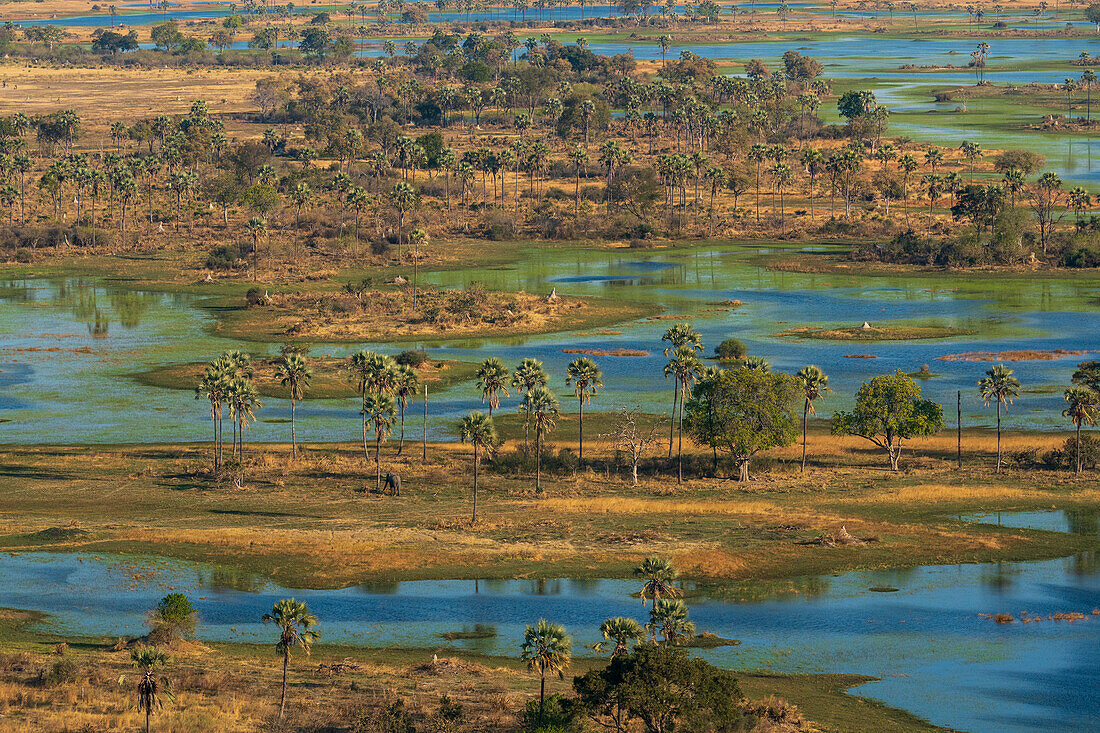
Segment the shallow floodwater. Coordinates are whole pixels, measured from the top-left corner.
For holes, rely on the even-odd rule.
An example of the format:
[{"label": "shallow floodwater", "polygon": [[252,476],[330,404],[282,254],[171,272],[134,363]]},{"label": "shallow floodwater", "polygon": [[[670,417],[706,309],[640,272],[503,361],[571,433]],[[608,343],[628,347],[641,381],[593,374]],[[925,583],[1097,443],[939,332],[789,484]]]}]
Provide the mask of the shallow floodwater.
[{"label": "shallow floodwater", "polygon": [[[1100,618],[1090,614],[1100,603],[1100,564],[1091,555],[1045,562],[925,567],[799,579],[777,584],[766,598],[752,585],[697,590],[689,596],[691,615],[699,630],[742,641],[742,645],[699,652],[714,663],[738,669],[768,669],[783,672],[847,672],[881,677],[855,691],[913,712],[940,725],[980,733],[1089,730],[1100,714]],[[306,601],[318,616],[324,641],[376,647],[424,648],[426,655],[450,648],[504,655],[517,655],[524,625],[543,617],[565,625],[579,654],[598,639],[598,625],[607,617],[620,615],[645,620],[645,611],[632,595],[637,582],[610,580],[427,581],[378,583],[327,591],[282,588],[261,578],[208,566],[145,559],[32,553],[0,556],[0,593],[5,605],[51,613],[49,628],[66,633],[107,637],[142,634],[144,615],[166,591],[185,592],[193,598],[201,615],[200,640],[273,641],[273,630],[257,622],[278,598],[289,596]],[[1038,615],[1075,611],[1086,613],[1085,621],[998,625],[978,614],[1027,612]],[[440,633],[479,630],[485,638],[447,642]]]},{"label": "shallow floodwater", "polygon": [[[992,280],[961,277],[868,277],[770,272],[754,263],[758,248],[729,245],[666,252],[571,250],[540,246],[527,251],[514,266],[428,274],[424,278],[443,287],[464,287],[479,281],[492,288],[649,301],[692,321],[710,351],[722,338],[738,337],[777,369],[793,373],[806,364],[818,364],[831,376],[831,389],[822,414],[847,405],[862,380],[898,369],[914,373],[927,363],[933,376],[923,381],[925,394],[953,407],[957,390],[963,390],[964,424],[991,426],[994,413],[981,405],[975,386],[989,362],[939,361],[938,356],[981,350],[1032,349],[1100,350],[1100,281],[1090,276],[1045,280],[1018,276]],[[31,280],[0,282],[0,422],[0,443],[153,442],[207,440],[209,432],[208,410],[188,391],[147,387],[132,380],[132,373],[166,364],[210,359],[230,347],[264,354],[278,345],[240,343],[210,334],[215,321],[195,296],[136,292],[93,280]],[[501,339],[470,339],[424,344],[433,357],[479,360],[495,354],[511,365],[528,356],[543,360],[567,411],[573,410],[564,381],[565,364],[577,356],[562,349],[646,349],[648,357],[596,357],[604,372],[604,384],[591,409],[612,411],[623,405],[665,411],[671,387],[663,375],[662,335],[674,320],[644,320],[587,332]],[[1013,364],[1026,392],[1004,413],[1005,426],[1064,430],[1061,391],[1083,355]],[[918,322],[970,329],[972,335],[924,341],[859,343],[779,338],[774,334],[798,325],[860,325],[866,320],[875,325]],[[309,400],[298,408],[298,436],[303,441],[354,439],[359,414],[352,400]],[[430,438],[451,437],[455,417],[483,406],[471,383],[431,395]],[[247,440],[286,440],[290,406],[282,400],[267,399]],[[313,353],[345,355],[366,345],[315,345]],[[502,410],[515,410],[519,400],[513,395],[503,399]],[[419,411],[412,409],[409,429],[419,431]],[[411,344],[372,346],[393,353]],[[744,302],[739,309],[721,305],[734,299]]]},{"label": "shallow floodwater", "polygon": [[1033,529],[1095,537],[1100,535],[1100,510],[1092,509],[1065,509],[1067,510],[993,512],[987,513],[963,515],[959,517],[962,521],[966,521],[1012,528]]}]

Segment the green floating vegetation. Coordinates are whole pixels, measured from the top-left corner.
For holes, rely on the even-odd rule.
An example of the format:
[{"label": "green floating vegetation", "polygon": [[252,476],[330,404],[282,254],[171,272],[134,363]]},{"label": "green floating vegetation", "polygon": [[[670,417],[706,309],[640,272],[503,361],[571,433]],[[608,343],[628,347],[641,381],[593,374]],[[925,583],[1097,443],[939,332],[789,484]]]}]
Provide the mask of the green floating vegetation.
[{"label": "green floating vegetation", "polygon": [[811,326],[793,327],[771,335],[771,337],[863,342],[939,339],[970,335],[974,334],[972,330],[943,325],[897,325],[875,326],[865,324],[861,326],[841,327],[815,327]]},{"label": "green floating vegetation", "polygon": [[691,638],[682,645],[688,648],[701,649],[712,649],[720,647],[733,646],[739,646],[742,642],[739,640],[720,637],[715,634],[708,632],[704,632]]}]

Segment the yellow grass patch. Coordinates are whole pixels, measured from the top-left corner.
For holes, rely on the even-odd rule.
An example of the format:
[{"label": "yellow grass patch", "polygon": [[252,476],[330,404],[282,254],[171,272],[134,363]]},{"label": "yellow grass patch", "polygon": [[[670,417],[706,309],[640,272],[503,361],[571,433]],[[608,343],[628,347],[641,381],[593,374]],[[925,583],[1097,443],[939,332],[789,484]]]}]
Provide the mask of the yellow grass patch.
[{"label": "yellow grass patch", "polygon": [[771,502],[759,501],[705,501],[699,500],[685,501],[611,497],[605,498],[553,498],[542,501],[540,505],[548,509],[561,512],[579,514],[650,514],[671,513],[683,515],[739,515],[768,514],[778,512],[779,508]]}]

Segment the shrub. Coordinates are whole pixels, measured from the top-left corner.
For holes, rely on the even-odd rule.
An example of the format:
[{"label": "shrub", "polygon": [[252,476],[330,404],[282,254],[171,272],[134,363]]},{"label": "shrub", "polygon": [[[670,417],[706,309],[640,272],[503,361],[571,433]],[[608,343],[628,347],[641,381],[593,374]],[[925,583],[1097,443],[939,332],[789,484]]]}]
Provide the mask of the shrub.
[{"label": "shrub", "polygon": [[727,338],[715,347],[715,357],[721,361],[735,361],[740,360],[746,357],[748,353],[746,345],[738,339],[734,338]]},{"label": "shrub", "polygon": [[[1050,468],[1071,469],[1076,468],[1077,445],[1075,437],[1069,437],[1061,447],[1046,453],[1041,460]],[[1080,447],[1083,468],[1094,469],[1100,462],[1100,440],[1091,436],[1082,434],[1080,442]]]},{"label": "shrub", "polygon": [[245,298],[248,306],[253,306],[262,305],[264,301],[264,295],[262,290],[256,287],[251,287],[246,293]]},{"label": "shrub", "polygon": [[242,254],[236,246],[230,245],[218,245],[212,249],[207,258],[205,263],[205,267],[212,270],[231,270],[237,267]]},{"label": "shrub", "polygon": [[189,598],[182,593],[171,593],[162,598],[155,609],[151,613],[149,622],[151,627],[150,640],[158,644],[165,644],[193,633],[197,623],[197,612]]},{"label": "shrub", "polygon": [[80,667],[71,659],[63,657],[57,661],[47,669],[40,670],[38,679],[41,684],[48,685],[57,685],[75,682],[80,676]]},{"label": "shrub", "polygon": [[430,358],[424,349],[412,349],[403,351],[396,355],[395,360],[398,365],[406,365],[414,368],[418,368],[428,362]]},{"label": "shrub", "polygon": [[539,713],[539,703],[538,699],[529,701],[524,711],[522,723],[522,730],[532,733],[566,733],[574,717],[571,701],[564,698],[560,695],[549,695],[545,699],[541,721]]}]

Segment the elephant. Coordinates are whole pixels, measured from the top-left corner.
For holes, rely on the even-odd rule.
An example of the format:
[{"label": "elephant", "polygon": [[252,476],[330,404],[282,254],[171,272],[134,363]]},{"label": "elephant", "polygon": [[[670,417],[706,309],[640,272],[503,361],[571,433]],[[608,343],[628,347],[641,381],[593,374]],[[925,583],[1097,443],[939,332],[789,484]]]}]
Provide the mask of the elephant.
[{"label": "elephant", "polygon": [[394,496],[400,496],[401,486],[401,480],[399,475],[391,472],[386,474],[385,483],[385,489],[389,491]]}]

